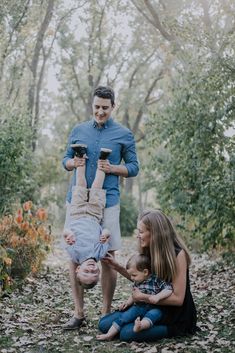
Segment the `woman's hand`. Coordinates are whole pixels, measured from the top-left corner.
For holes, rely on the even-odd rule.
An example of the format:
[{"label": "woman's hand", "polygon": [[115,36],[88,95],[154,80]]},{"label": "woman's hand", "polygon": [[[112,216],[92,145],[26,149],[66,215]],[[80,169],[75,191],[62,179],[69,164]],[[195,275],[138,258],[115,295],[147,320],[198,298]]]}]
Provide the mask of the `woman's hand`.
[{"label": "woman's hand", "polygon": [[112,253],[108,252],[104,258],[100,261],[106,264],[111,267],[111,268],[115,270],[125,277],[130,280],[130,276],[125,268],[126,267],[124,267],[116,261],[114,255]]},{"label": "woman's hand", "polygon": [[105,263],[111,267],[112,268],[116,270],[119,264],[118,263],[115,259],[114,255],[109,252],[106,255],[101,261]]},{"label": "woman's hand", "polygon": [[149,295],[142,293],[139,289],[134,287],[132,293],[132,297],[134,302],[148,302],[148,299]]}]

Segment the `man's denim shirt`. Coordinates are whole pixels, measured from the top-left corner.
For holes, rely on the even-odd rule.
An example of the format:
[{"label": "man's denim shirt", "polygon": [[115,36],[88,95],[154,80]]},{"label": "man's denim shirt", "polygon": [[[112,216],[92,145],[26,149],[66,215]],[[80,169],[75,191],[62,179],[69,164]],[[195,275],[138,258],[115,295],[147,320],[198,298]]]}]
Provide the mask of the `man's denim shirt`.
[{"label": "man's denim shirt", "polygon": [[[66,153],[63,159],[63,165],[66,170],[66,161],[74,157],[74,152],[70,145],[75,143],[86,144],[87,146],[87,154],[88,158],[86,162],[86,173],[87,187],[90,188],[95,177],[97,166],[97,160],[98,160],[101,148],[110,148],[112,151],[108,158],[111,164],[119,165],[123,159],[124,165],[128,171],[128,177],[133,177],[137,175],[139,170],[139,166],[137,158],[134,137],[131,131],[123,126],[116,122],[110,117],[104,125],[99,129],[94,119],[76,125],[70,134]],[[106,195],[106,207],[110,207],[119,203],[119,176],[111,174],[106,174],[103,188],[107,190]],[[66,200],[71,203],[72,189],[72,185],[75,185],[76,178],[76,174],[74,169],[73,177],[67,194]]]}]

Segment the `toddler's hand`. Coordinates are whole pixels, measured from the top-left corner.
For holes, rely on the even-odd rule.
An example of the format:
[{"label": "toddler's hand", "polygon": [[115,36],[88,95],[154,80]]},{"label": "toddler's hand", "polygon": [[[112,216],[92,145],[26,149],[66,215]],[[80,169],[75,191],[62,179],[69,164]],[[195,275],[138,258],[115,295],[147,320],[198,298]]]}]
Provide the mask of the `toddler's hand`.
[{"label": "toddler's hand", "polygon": [[119,311],[123,311],[129,307],[128,303],[126,302],[124,303],[122,303],[119,307]]},{"label": "toddler's hand", "polygon": [[75,242],[75,237],[74,233],[70,230],[65,230],[63,234],[63,236],[65,240],[65,242],[69,245],[73,245]]},{"label": "toddler's hand", "polygon": [[110,233],[108,229],[103,229],[102,233],[100,237],[100,243],[104,244],[104,243],[108,242],[110,237]]}]

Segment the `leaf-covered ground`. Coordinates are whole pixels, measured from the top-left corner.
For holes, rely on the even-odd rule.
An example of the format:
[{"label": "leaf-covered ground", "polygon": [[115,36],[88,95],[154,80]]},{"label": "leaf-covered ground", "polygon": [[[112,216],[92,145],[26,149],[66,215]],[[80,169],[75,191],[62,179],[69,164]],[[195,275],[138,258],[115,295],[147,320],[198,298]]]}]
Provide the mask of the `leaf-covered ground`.
[{"label": "leaf-covered ground", "polygon": [[[234,267],[221,259],[215,260],[210,259],[205,255],[194,255],[191,270],[191,285],[198,311],[198,325],[202,330],[195,336],[177,339],[167,339],[154,343],[127,343],[117,340],[110,342],[100,342],[96,340],[98,322],[101,305],[101,290],[100,285],[86,293],[86,302],[87,324],[80,331],[64,332],[61,327],[70,316],[73,308],[69,284],[67,263],[65,253],[57,247],[47,260],[45,270],[35,278],[28,278],[25,284],[18,290],[9,296],[1,299],[0,308],[0,353],[7,353],[23,352],[28,353],[52,353],[56,352],[81,353],[91,353],[95,352],[106,353],[116,352],[125,353],[136,352],[155,353],[159,352],[163,353],[178,352],[188,353],[203,352],[235,352],[235,338],[233,333],[234,317]],[[112,308],[117,308],[119,303],[129,296],[130,285],[127,280],[119,276]],[[131,253],[135,251],[135,242],[133,238],[123,239],[123,251],[118,254],[119,260],[124,263]]]}]

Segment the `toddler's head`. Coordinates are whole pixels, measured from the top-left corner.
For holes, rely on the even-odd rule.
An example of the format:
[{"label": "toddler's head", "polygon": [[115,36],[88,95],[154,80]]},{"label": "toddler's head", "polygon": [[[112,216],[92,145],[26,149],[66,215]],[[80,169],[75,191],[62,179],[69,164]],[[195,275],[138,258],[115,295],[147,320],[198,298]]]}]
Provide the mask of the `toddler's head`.
[{"label": "toddler's head", "polygon": [[99,275],[100,271],[97,262],[92,258],[86,260],[79,265],[78,266],[76,270],[77,279],[83,288],[88,289],[93,288],[97,283],[99,279]]},{"label": "toddler's head", "polygon": [[132,281],[139,283],[143,282],[145,280],[150,276],[151,272],[151,262],[149,257],[143,254],[134,254],[128,261],[126,265],[127,272],[128,272],[130,276]]}]

